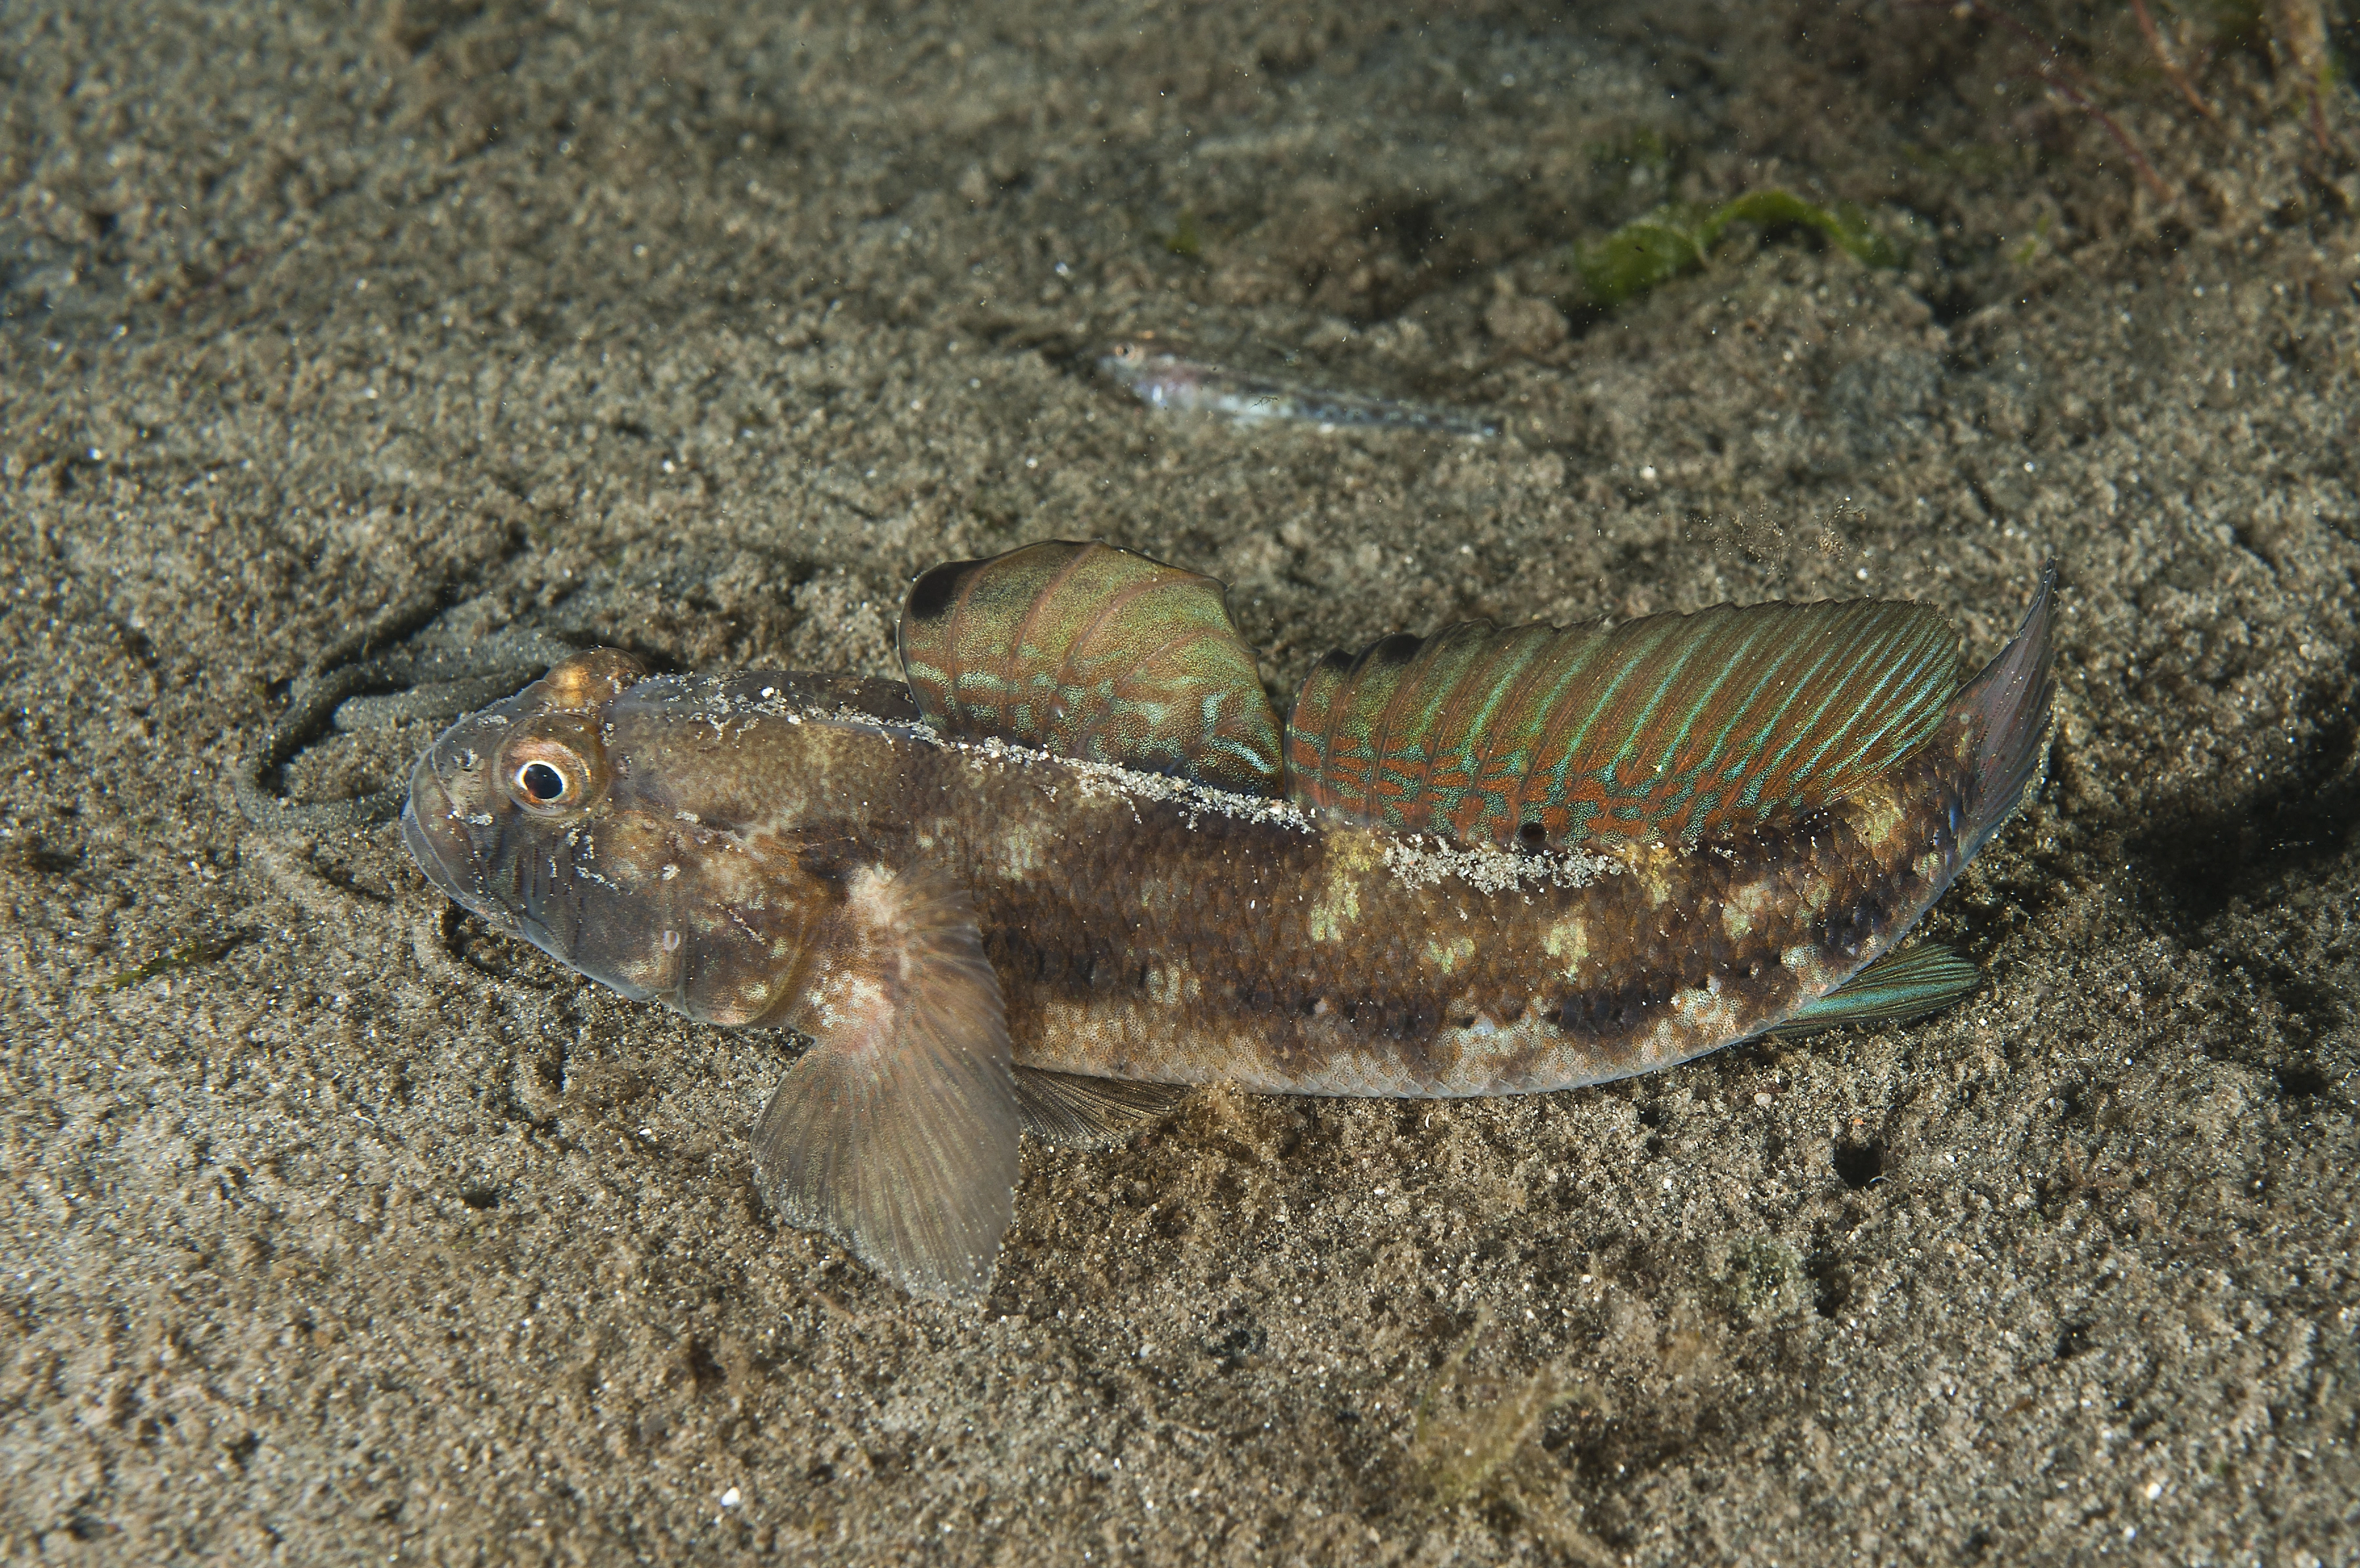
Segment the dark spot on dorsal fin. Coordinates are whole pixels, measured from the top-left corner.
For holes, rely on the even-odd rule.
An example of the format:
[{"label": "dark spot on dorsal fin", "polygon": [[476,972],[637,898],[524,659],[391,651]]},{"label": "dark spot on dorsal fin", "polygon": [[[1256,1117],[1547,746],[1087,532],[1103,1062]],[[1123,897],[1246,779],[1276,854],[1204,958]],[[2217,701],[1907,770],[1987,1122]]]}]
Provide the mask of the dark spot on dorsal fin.
[{"label": "dark spot on dorsal fin", "polygon": [[921,620],[931,620],[939,617],[954,599],[964,578],[983,563],[976,560],[963,560],[940,564],[925,571],[912,587],[905,604],[905,614]]}]

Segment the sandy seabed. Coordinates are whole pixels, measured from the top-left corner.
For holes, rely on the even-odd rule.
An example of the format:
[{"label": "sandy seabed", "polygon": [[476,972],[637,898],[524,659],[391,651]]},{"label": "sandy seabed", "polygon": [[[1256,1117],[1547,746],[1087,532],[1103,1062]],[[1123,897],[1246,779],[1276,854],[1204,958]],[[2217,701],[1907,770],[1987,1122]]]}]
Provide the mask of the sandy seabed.
[{"label": "sandy seabed", "polygon": [[[1850,5],[819,7],[447,4],[44,6],[0,5],[0,1558],[49,1562],[1840,1563],[2329,1563],[2360,1557],[2354,1223],[2360,895],[2355,696],[2360,487],[2360,100],[2335,85],[2319,115],[2285,45],[2157,14],[2217,123],[2174,92],[2125,7]],[[1987,968],[1983,991],[1923,1024],[1757,1045],[1617,1087],[1487,1103],[1306,1102],[1203,1091],[1157,1133],[1090,1155],[1028,1147],[1016,1224],[984,1312],[912,1302],[758,1204],[743,1136],[794,1044],[696,1026],[591,987],[434,897],[392,831],[260,831],[236,807],[233,767],[304,670],[426,636],[461,643],[516,626],[693,670],[760,664],[891,674],[890,620],[914,571],[1044,536],[1104,537],[1223,576],[1281,694],[1328,648],[1472,616],[1562,621],[1774,597],[1908,595],[1943,607],[1981,658],[2014,626],[2047,556],[2063,561],[2059,716],[2047,784],[1928,923]],[[1168,421],[1096,376],[1100,345],[1143,332],[1224,363],[1491,411],[1498,440]],[[1803,230],[1735,229],[1704,268],[1610,312],[1584,300],[1565,254],[1656,205],[1774,186],[1860,204],[1909,259],[1873,270]],[[273,784],[310,800],[398,783],[428,729],[329,734]],[[2104,108],[2148,168],[2040,74]]]}]

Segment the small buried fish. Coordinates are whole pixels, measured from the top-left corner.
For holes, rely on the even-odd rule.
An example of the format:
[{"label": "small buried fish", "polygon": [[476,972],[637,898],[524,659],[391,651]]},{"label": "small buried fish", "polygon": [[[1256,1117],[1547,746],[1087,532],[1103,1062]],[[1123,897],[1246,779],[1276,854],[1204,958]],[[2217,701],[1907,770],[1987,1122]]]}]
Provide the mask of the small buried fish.
[{"label": "small buried fish", "polygon": [[1117,344],[1098,361],[1102,373],[1156,410],[1218,414],[1241,423],[1284,420],[1328,428],[1408,429],[1480,439],[1498,434],[1497,423],[1469,411],[1337,391],[1242,375],[1210,364],[1155,351],[1138,341]]},{"label": "small buried fish", "polygon": [[1281,727],[1215,581],[1113,546],[1054,542],[928,570],[907,595],[898,641],[907,683],[800,673],[651,677],[626,652],[578,652],[517,696],[453,725],[415,766],[402,832],[429,879],[484,918],[618,990],[717,1024],[793,1027],[816,1042],[786,1073],[752,1137],[758,1183],[787,1221],[825,1232],[911,1292],[971,1299],[986,1290],[1013,1205],[1020,1129],[1084,1146],[1124,1135],[1201,1082],[1290,1094],[1452,1097],[1553,1091],[1660,1069],[1763,1033],[1925,1014],[1969,989],[1974,970],[1939,948],[1895,946],[2029,789],[2049,727],[2053,565],[2015,640],[1980,674],[1963,680],[1955,632],[1930,607],[1884,600],[1724,607],[1594,629],[1464,623],[1325,657]]}]

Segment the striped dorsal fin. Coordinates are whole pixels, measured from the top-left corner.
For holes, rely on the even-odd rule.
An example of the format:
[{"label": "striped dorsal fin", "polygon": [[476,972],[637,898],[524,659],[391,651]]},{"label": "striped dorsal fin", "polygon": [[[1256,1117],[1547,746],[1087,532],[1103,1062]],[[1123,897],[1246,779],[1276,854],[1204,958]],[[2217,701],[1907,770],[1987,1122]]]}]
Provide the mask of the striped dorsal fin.
[{"label": "striped dorsal fin", "polygon": [[911,587],[900,621],[899,650],[906,678],[927,722],[953,740],[1000,739],[1062,755],[1180,777],[1233,792],[1274,796],[1282,777],[1277,719],[1257,674],[1254,655],[1233,626],[1218,582],[1106,543],[1048,541],[985,560],[945,563],[923,574]]},{"label": "striped dorsal fin", "polygon": [[1929,606],[1867,600],[1797,605],[1774,603],[1644,618],[1610,630],[1459,623],[1423,640],[1397,634],[1353,654],[1331,652],[1307,676],[1286,727],[1290,795],[1340,818],[1401,832],[1433,831],[1459,841],[1544,848],[1602,839],[1687,842],[1752,825],[1777,810],[1802,808],[1839,798],[1926,743],[1960,685],[1955,630]]}]

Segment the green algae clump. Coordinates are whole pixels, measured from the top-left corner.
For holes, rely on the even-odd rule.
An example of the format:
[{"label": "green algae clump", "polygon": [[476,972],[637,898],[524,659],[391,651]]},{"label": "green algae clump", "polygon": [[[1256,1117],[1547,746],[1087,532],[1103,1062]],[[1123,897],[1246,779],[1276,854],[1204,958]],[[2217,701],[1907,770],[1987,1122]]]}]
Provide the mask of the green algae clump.
[{"label": "green algae clump", "polygon": [[1818,205],[1780,188],[1749,192],[1714,207],[1688,203],[1665,205],[1626,224],[1594,244],[1575,246],[1570,265],[1583,285],[1587,304],[1610,309],[1706,262],[1710,252],[1732,225],[1745,222],[1767,228],[1790,224],[1813,228],[1863,266],[1890,269],[1903,264],[1900,249],[1868,223],[1865,213],[1854,203]]}]

